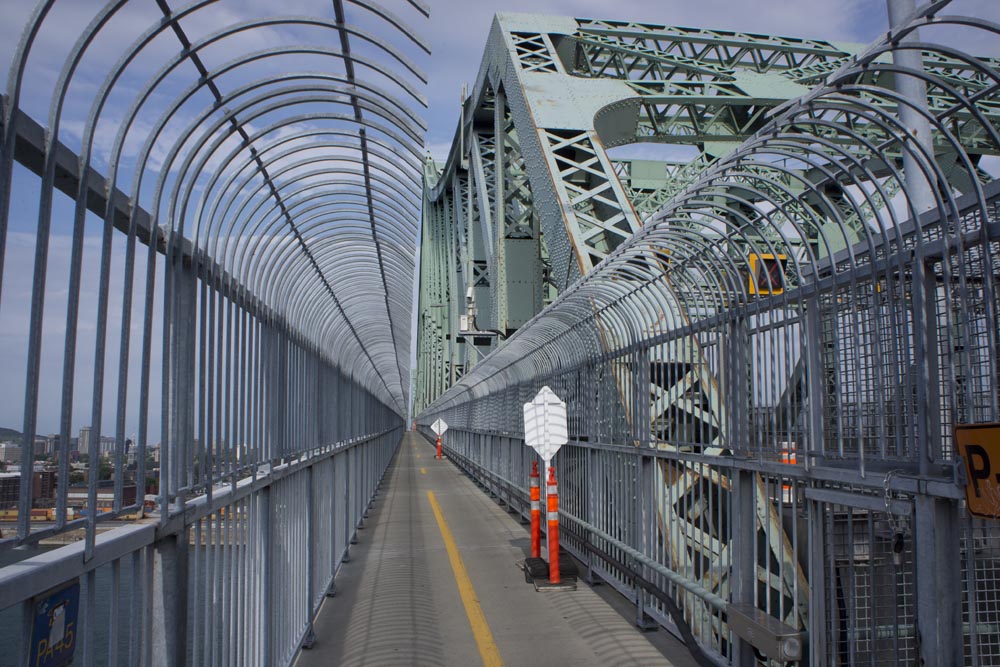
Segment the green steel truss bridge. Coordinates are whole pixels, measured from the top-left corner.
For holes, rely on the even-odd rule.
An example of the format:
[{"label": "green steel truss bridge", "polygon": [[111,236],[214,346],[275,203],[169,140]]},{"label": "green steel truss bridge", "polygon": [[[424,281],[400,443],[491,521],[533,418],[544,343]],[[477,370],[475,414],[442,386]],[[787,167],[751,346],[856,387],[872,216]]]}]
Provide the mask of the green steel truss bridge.
[{"label": "green steel truss bridge", "polygon": [[[998,421],[997,200],[998,60],[964,52],[952,37],[997,26],[947,14],[947,3],[933,3],[906,17],[890,2],[900,26],[871,46],[616,21],[498,14],[475,83],[466,95],[454,141],[444,164],[426,160],[414,403],[420,425],[446,419],[454,457],[501,499],[524,499],[527,485],[520,406],[548,384],[568,405],[570,442],[557,456],[562,512],[575,556],[637,604],[637,621],[667,625],[719,663],[753,661],[734,618],[749,606],[809,635],[811,664],[972,663],[989,660],[999,627],[986,605],[999,593],[994,578],[998,527],[971,515],[964,504],[965,469],[953,430],[959,425]],[[675,160],[622,159],[620,145],[666,143]]]},{"label": "green steel truss bridge", "polygon": [[[514,516],[528,517],[532,453],[525,447],[522,406],[546,385],[567,403],[569,441],[557,454],[560,532],[586,583],[606,583],[633,604],[636,626],[666,629],[684,642],[700,665],[823,665],[1000,665],[1000,231],[1000,23],[947,1],[888,0],[891,29],[870,45],[605,20],[498,13],[475,81],[464,94],[454,141],[443,164],[423,155],[427,43],[419,34],[431,8],[419,0],[315,0],[314,15],[297,15],[279,4],[225,0],[43,0],[23,10],[0,105],[0,352],[7,388],[3,408],[19,415],[0,456],[0,664],[36,664],[35,617],[55,595],[77,595],[75,665],[291,665],[316,644],[319,613],[344,602],[332,595],[380,490],[406,460],[413,491],[419,444],[438,418],[448,422],[445,457],[425,478],[464,471]],[[53,540],[73,543],[22,560],[26,550]],[[387,578],[408,595],[425,579]],[[405,505],[411,533],[422,504]],[[423,610],[391,610],[427,623]]]}]

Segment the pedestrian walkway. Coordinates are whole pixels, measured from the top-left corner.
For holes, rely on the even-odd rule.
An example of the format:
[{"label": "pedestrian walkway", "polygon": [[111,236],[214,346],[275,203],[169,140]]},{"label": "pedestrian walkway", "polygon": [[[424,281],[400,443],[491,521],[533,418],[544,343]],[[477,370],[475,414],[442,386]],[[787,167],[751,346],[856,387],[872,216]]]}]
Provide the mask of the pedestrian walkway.
[{"label": "pedestrian walkway", "polygon": [[562,666],[611,666],[688,667],[695,664],[684,647],[665,632],[642,633],[603,597],[616,595],[592,589],[582,582],[576,591],[537,593],[517,567],[528,546],[528,531],[447,461],[434,459],[434,448],[418,434],[408,432],[349,560],[336,577],[337,597],[328,598],[315,623],[316,643],[311,650],[303,651],[297,666],[389,667]]}]

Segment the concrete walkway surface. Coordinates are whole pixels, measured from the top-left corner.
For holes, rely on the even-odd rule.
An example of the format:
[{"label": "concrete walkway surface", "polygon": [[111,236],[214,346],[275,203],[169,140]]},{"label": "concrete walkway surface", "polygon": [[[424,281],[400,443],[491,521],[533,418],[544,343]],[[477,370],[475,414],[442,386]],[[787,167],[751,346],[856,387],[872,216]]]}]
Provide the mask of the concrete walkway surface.
[{"label": "concrete walkway surface", "polygon": [[539,666],[606,667],[689,667],[696,664],[684,646],[663,630],[643,634],[626,618],[633,608],[608,587],[591,588],[581,581],[576,591],[537,593],[517,567],[529,548],[528,529],[486,495],[447,460],[435,460],[433,446],[417,433],[406,433],[356,545],[336,578],[337,596],[327,599],[315,624],[316,642],[312,649],[303,651],[296,666],[381,667],[499,667]]}]

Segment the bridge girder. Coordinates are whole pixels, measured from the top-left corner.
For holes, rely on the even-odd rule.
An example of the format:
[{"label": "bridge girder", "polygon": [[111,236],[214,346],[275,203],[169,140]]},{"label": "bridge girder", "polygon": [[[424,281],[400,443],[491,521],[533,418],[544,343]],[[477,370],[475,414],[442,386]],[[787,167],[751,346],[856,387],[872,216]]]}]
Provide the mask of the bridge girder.
[{"label": "bridge girder", "polygon": [[[641,213],[658,209],[663,197],[678,191],[678,178],[694,179],[723,152],[761,127],[769,110],[808,89],[775,72],[844,58],[850,52],[827,43],[749,36],[731,53],[731,35],[632,25],[619,30],[575,19],[499,14],[494,21],[477,81],[463,107],[457,139],[441,172],[429,159],[426,166],[415,414],[459,379],[486,352],[530,320],[549,302],[642,227]],[[622,410],[637,443],[654,439],[669,448],[682,434],[671,431],[671,424],[694,426],[709,455],[725,454],[726,416],[714,374],[696,340],[660,347],[644,361],[616,362],[611,369]],[[694,466],[665,464],[654,467],[660,496],[656,505],[664,537],[682,527],[682,538],[667,541],[674,569],[692,574],[703,560],[712,565],[703,572],[705,588],[723,595],[728,592],[728,553],[713,531],[680,507],[694,505],[705,483],[718,495],[730,484],[724,476]],[[685,165],[665,164],[653,180],[660,197],[643,197],[642,179],[632,177],[639,165],[612,160],[605,148],[641,140],[697,145],[699,157]],[[668,289],[636,320],[603,324],[599,347],[618,350],[668,322],[683,327],[689,300]],[[775,538],[768,548],[781,563],[789,560],[790,544],[758,478],[757,515],[762,530]],[[795,613],[808,608],[808,591],[801,569],[788,580],[765,582],[780,595],[802,595]],[[639,40],[657,40],[673,30],[680,45],[697,44],[697,52],[681,57],[673,45],[655,51]],[[478,222],[490,289],[477,285],[483,274],[469,258],[480,254],[470,231]],[[653,366],[678,369],[669,382]],[[709,632],[722,633],[718,623],[711,622]],[[797,626],[804,620],[797,615],[788,620]]]},{"label": "bridge girder", "polygon": [[[425,180],[425,216],[435,216],[435,227],[424,229],[424,240],[462,268],[449,274],[448,262],[422,262],[421,281],[444,286],[433,295],[451,309],[418,335],[439,357],[418,360],[429,391],[416,390],[416,411],[474,422],[498,423],[479,399],[510,403],[506,388],[518,393],[539,376],[556,382],[560,371],[589,356],[602,371],[598,386],[575,389],[597,394],[598,422],[620,420],[624,441],[681,454],[729,458],[738,424],[747,420],[754,397],[722,392],[721,381],[747,390],[752,373],[788,376],[780,411],[801,418],[803,397],[838,405],[836,372],[805,374],[795,354],[782,370],[754,368],[742,347],[752,336],[740,326],[707,337],[677,334],[735,307],[753,309],[741,300],[761,292],[760,280],[752,275],[753,257],[786,257],[793,266],[781,280],[789,289],[846,259],[852,247],[885,236],[890,204],[904,186],[902,162],[911,152],[892,116],[907,103],[892,93],[896,77],[911,76],[884,46],[873,55],[855,45],[613,22],[499,15],[494,23],[477,83],[465,104],[455,142],[444,166],[429,162]],[[698,508],[723,502],[737,484],[712,466],[673,460],[655,465],[657,522],[671,568],[725,598],[734,586],[759,586],[781,602],[783,622],[807,628],[812,602],[803,562],[796,562],[795,538],[775,506],[773,482],[758,473],[739,485],[752,487],[751,531],[765,536],[753,583],[730,581],[731,555],[720,526],[706,525]],[[940,119],[924,159],[942,174],[943,187],[974,195],[993,177],[977,168],[980,156],[997,154],[996,115],[989,103],[977,103],[994,90],[990,59],[967,60],[943,47],[921,51],[928,88],[926,113]],[[538,224],[537,267],[515,287],[503,242],[512,225],[524,229],[525,211],[506,202],[509,183],[524,194],[517,203],[533,205]],[[665,162],[611,159],[606,149],[640,141],[696,146],[694,160]],[[543,305],[570,288],[573,294],[525,323],[509,316],[512,293],[533,306],[541,284]],[[468,341],[478,332],[503,340],[522,327],[516,343],[481,362]],[[729,635],[705,603],[694,600],[684,613],[711,619],[697,631],[707,644]],[[660,246],[640,240],[617,252],[667,201],[669,211],[657,220]],[[755,161],[754,145],[745,145],[722,177],[717,166],[739,143],[763,133],[769,158]],[[808,87],[828,77],[851,89],[842,102],[828,89],[814,113]],[[836,324],[811,324],[812,341],[827,354],[837,346]],[[472,271],[477,251],[471,229],[479,230],[488,271]],[[609,254],[615,260],[588,289],[586,277]],[[508,160],[503,145],[515,133],[521,160]],[[463,373],[474,377],[437,400]],[[806,305],[789,304],[786,315],[799,319]],[[772,573],[771,562],[782,563],[779,577]],[[963,96],[978,104],[957,108]],[[456,195],[468,203],[451,208]]]}]

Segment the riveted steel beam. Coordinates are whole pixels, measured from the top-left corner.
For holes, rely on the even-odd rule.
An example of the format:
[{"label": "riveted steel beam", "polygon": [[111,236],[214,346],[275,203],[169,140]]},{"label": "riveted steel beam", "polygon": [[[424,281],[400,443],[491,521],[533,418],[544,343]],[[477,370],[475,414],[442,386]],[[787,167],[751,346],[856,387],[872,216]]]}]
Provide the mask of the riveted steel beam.
[{"label": "riveted steel beam", "polygon": [[[993,107],[999,83],[996,62],[929,39],[959,28],[992,40],[1000,28],[985,19],[942,15],[946,2],[928,3],[871,47],[599,21],[500,19],[458,134],[475,137],[502,93],[511,110],[527,97],[519,139],[533,128],[547,154],[521,144],[545,243],[559,252],[586,253],[595,265],[544,310],[438,397],[440,375],[422,386],[429,402],[418,422],[449,421],[456,454],[478,478],[526,486],[526,472],[507,464],[522,440],[519,406],[547,384],[570,404],[571,439],[556,463],[578,490],[579,556],[600,564],[601,576],[637,601],[639,615],[665,613],[703,648],[737,664],[750,659],[753,638],[737,636],[717,607],[718,598],[753,607],[814,639],[817,664],[862,661],[982,662],[976,644],[991,628],[955,623],[964,602],[932,581],[908,579],[949,562],[947,586],[991,599],[990,586],[974,574],[979,553],[954,536],[963,514],[947,484],[956,466],[948,424],[996,420],[994,328],[996,170],[981,158],[1000,148]],[[657,174],[649,163],[603,163],[607,144],[640,136],[644,122],[653,140],[700,136],[705,148],[695,165],[673,162]],[[638,570],[600,536],[615,535],[645,559],[652,543],[657,563],[707,594],[660,583],[679,610],[650,609],[631,577]],[[432,204],[446,200],[464,165],[454,148],[439,178],[427,178],[425,195]],[[545,202],[552,192],[568,212],[562,218],[566,248],[558,249],[558,225],[546,226]],[[447,355],[446,322],[420,333],[430,354]],[[898,474],[923,480],[902,509],[890,487]],[[618,222],[636,219],[628,204],[640,195],[646,223],[627,234]],[[868,504],[827,495],[840,483],[873,500]],[[921,591],[940,601],[950,612],[900,600]],[[927,100],[896,89],[895,81],[920,78]],[[910,141],[913,116],[929,127],[931,142]],[[637,497],[654,498],[655,514],[630,514]],[[469,150],[469,183],[488,182]],[[594,139],[577,120],[596,116]],[[593,87],[559,78],[572,69]],[[624,201],[603,177],[626,185]],[[804,91],[822,72],[825,84]]]}]

